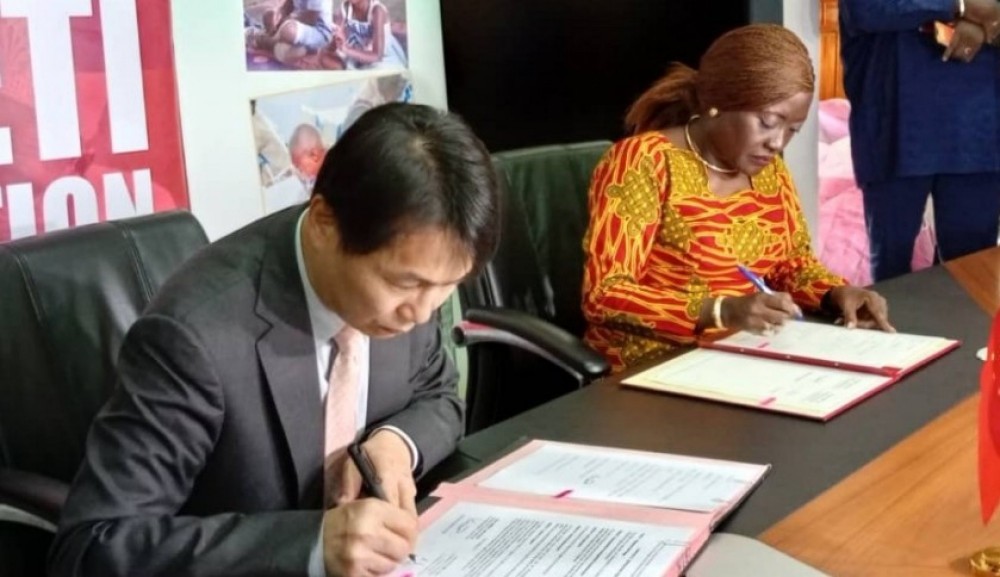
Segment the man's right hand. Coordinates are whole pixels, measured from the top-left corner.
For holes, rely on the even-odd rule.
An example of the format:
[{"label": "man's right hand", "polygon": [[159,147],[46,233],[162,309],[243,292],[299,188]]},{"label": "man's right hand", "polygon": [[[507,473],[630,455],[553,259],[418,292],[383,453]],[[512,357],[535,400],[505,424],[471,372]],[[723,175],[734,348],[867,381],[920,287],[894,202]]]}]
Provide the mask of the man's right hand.
[{"label": "man's right hand", "polygon": [[991,42],[1000,35],[1000,4],[995,0],[964,0],[965,8],[964,19],[980,25],[986,33],[986,42]]},{"label": "man's right hand", "polygon": [[802,314],[800,309],[787,293],[766,294],[761,292],[739,297],[729,297],[722,304],[722,320],[727,329],[745,330],[755,334],[761,334],[774,332],[780,329],[783,324],[794,316]]},{"label": "man's right hand", "polygon": [[418,520],[415,514],[388,503],[375,499],[369,498],[352,502],[326,511],[323,521],[323,545],[325,569],[328,577],[357,577],[387,574],[396,568],[414,549],[418,533]]},{"label": "man's right hand", "polygon": [[944,61],[957,60],[964,62],[971,62],[979,52],[985,41],[984,28],[977,24],[967,20],[961,20],[955,24],[953,37],[942,58]]}]

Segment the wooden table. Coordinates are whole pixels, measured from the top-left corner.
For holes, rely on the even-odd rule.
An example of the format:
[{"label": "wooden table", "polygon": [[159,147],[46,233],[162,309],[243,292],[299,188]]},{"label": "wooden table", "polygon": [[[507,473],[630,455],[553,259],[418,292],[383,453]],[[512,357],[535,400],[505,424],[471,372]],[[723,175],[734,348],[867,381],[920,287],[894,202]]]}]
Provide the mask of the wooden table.
[{"label": "wooden table", "polygon": [[[968,555],[985,546],[1000,546],[1000,519],[985,527],[980,522],[977,470],[977,438],[978,394],[963,401],[760,535],[763,541],[830,574],[835,576],[866,575],[919,577],[945,575],[969,575]],[[1000,308],[1000,247],[949,262],[946,268],[990,316]],[[981,344],[968,343],[970,349]]]}]

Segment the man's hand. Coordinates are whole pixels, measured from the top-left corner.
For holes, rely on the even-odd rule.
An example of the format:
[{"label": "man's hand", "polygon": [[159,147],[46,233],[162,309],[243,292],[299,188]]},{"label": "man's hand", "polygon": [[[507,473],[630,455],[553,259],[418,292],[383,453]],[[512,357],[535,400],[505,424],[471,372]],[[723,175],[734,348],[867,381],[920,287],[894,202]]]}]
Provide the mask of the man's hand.
[{"label": "man's hand", "polygon": [[1000,33],[1000,4],[995,0],[965,0],[965,8],[964,19],[975,24],[981,26],[985,33],[985,42],[992,42]]},{"label": "man's hand", "polygon": [[971,62],[980,51],[986,39],[984,28],[978,24],[968,20],[960,20],[955,24],[952,39],[943,56],[943,60],[959,60],[965,62]]},{"label": "man's hand", "polygon": [[[380,480],[384,492],[390,503],[412,514],[415,519],[417,515],[415,501],[416,489],[412,471],[412,459],[409,448],[400,436],[391,430],[383,429],[375,433],[362,445],[370,460]],[[350,459],[345,459],[341,477],[339,503],[348,503],[361,496],[362,486],[361,476],[356,467]]]},{"label": "man's hand", "polygon": [[393,504],[370,498],[354,501],[326,511],[323,521],[323,549],[325,569],[328,577],[364,577],[387,574],[397,567],[414,549],[418,532],[417,517]]}]

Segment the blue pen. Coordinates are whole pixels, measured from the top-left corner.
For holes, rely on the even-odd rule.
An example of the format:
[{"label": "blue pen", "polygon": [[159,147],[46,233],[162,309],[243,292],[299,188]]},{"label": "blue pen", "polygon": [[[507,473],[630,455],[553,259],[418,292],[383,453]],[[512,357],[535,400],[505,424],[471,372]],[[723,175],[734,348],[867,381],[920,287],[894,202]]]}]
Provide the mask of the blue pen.
[{"label": "blue pen", "polygon": [[[741,264],[737,264],[738,271],[762,293],[767,294],[774,294],[774,291],[768,287],[764,280],[748,268]],[[804,318],[800,310],[795,316],[795,318],[800,319]]]}]

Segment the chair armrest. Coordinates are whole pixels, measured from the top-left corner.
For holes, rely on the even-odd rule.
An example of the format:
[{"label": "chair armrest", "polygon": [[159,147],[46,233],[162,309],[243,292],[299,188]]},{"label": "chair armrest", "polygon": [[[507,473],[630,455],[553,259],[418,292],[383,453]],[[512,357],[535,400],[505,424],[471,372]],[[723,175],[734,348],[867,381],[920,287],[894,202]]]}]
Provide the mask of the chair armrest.
[{"label": "chair armrest", "polygon": [[64,482],[33,473],[7,468],[0,468],[0,506],[6,506],[25,513],[53,526],[58,523],[60,512],[67,498],[69,486]]},{"label": "chair armrest", "polygon": [[541,319],[518,310],[498,309],[469,309],[464,312],[464,321],[455,327],[452,332],[453,339],[458,346],[469,346],[480,343],[498,343],[516,347],[533,353],[554,363],[576,377],[583,385],[608,374],[611,367],[605,358],[588,347],[583,341],[564,330]]}]

